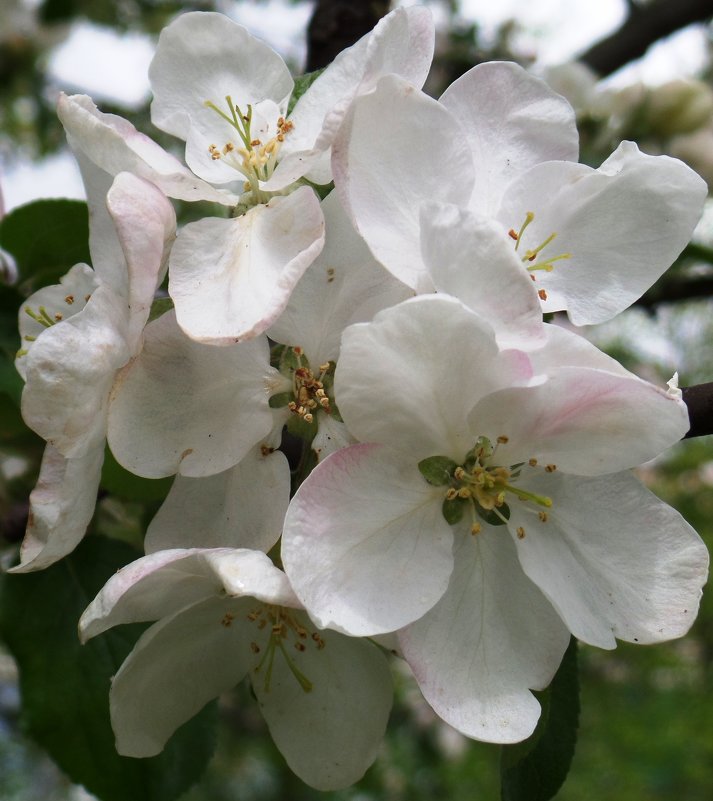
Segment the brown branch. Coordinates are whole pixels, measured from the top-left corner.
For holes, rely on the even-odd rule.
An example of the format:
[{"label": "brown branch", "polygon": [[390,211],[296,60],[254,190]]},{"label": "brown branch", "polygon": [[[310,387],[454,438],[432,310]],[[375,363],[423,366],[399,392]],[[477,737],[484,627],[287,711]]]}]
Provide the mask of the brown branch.
[{"label": "brown branch", "polygon": [[643,55],[653,43],[693,23],[706,21],[713,17],[713,0],[655,0],[644,4],[629,4],[629,15],[623,24],[617,31],[590,48],[578,58],[602,77],[610,74],[631,61]]},{"label": "brown branch", "polygon": [[310,72],[324,67],[331,63],[342,50],[354,44],[357,40],[370,31],[389,10],[390,0],[361,0],[357,3],[352,0],[318,0],[309,24],[307,34],[307,48],[308,52],[306,70]]}]

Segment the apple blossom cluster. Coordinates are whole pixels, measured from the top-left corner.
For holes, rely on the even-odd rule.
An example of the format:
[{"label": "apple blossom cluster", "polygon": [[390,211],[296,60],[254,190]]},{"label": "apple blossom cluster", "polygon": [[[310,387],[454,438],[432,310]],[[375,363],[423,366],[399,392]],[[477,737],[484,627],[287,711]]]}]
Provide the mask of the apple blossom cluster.
[{"label": "apple blossom cluster", "polygon": [[[425,698],[441,718],[471,738],[510,744],[531,735],[541,710],[532,692],[549,685],[571,636],[608,650],[618,639],[645,644],[682,636],[694,620],[707,570],[707,550],[683,518],[642,486],[629,469],[660,454],[686,434],[689,419],[679,391],[644,382],[568,328],[544,322],[543,313],[566,311],[574,325],[603,323],[630,305],[663,273],[688,242],[707,194],[703,180],[675,158],[647,156],[625,141],[597,170],[579,163],[574,112],[563,98],[513,63],[486,63],[471,69],[437,100],[421,92],[433,55],[433,23],[424,7],[396,9],[317,77],[292,106],[293,80],[281,58],[243,28],[217,13],[185,13],[162,32],[151,68],[153,124],[185,142],[185,165],[121,118],[100,112],[87,96],[61,96],[58,112],[81,168],[89,202],[92,267],[82,264],[29,298],[20,313],[23,417],[47,443],[17,572],[40,570],[73,551],[93,515],[106,445],[119,463],[142,478],[176,477],[145,535],[145,555],[113,576],[82,615],[79,634],[85,640],[121,623],[152,621],[113,680],[109,705],[119,753],[140,758],[159,753],[175,730],[215,697],[248,676],[272,736],[296,775],[321,790],[356,782],[375,758],[391,707],[390,652],[408,663]],[[213,202],[216,211],[179,228],[170,199]],[[280,446],[286,436],[303,446],[292,467]]]}]

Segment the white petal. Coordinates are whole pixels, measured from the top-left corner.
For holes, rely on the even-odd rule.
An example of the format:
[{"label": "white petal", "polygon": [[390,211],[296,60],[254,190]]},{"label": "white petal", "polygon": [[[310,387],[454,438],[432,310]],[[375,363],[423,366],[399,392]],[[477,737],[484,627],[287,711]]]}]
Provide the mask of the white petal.
[{"label": "white petal", "polygon": [[580,478],[559,474],[534,476],[528,480],[527,489],[552,496],[553,504],[544,523],[538,519],[532,504],[512,504],[509,528],[524,527],[526,534],[517,544],[520,560],[526,573],[544,592],[574,635],[585,642],[605,648],[615,648],[615,637],[632,642],[649,643],[680,637],[687,632],[696,615],[703,585],[707,577],[708,559],[705,545],[680,514],[654,496],[627,472],[594,478]]},{"label": "white petal", "polygon": [[370,320],[376,312],[404,300],[412,294],[411,290],[395,278],[376,262],[361,237],[357,234],[339,202],[336,192],[331,192],[321,205],[325,222],[326,238],[324,248],[299,281],[284,312],[270,329],[269,337],[284,344],[301,346],[312,367],[337,358],[342,331],[350,324]]},{"label": "white petal", "polygon": [[[445,108],[402,79],[392,75],[382,78],[374,91],[355,100],[334,144],[332,163],[336,188],[347,211],[377,259],[400,280],[412,288],[421,291],[425,274],[419,244],[420,204],[427,199],[466,205],[473,186],[474,176],[470,151],[459,124]],[[376,136],[380,146],[375,147]]]},{"label": "white petal", "polygon": [[284,575],[263,552],[241,549],[187,549],[179,548],[160,551],[141,558],[124,567],[112,576],[83,614],[79,622],[80,638],[85,641],[116,625],[159,619],[206,599],[228,595],[236,597],[248,596],[273,603],[297,606],[297,601]]},{"label": "white petal", "polygon": [[434,605],[445,590],[452,567],[452,534],[441,513],[443,492],[425,481],[415,466],[387,449],[372,445],[357,445],[338,451],[317,466],[301,486],[288,508],[282,542],[282,556],[287,574],[298,597],[320,628],[333,628],[359,637],[395,630],[418,618]]},{"label": "white petal", "polygon": [[687,243],[700,216],[706,193],[705,183],[683,163],[665,156],[654,157],[640,153],[633,143],[626,142],[596,171],[583,166],[552,162],[533,168],[508,187],[498,216],[505,227],[519,228],[530,210],[536,217],[524,234],[522,247],[533,249],[555,232],[558,237],[542,251],[542,259],[569,252],[571,258],[556,262],[552,272],[537,271],[537,284],[546,290],[548,298],[543,307],[547,312],[566,308],[574,325],[602,323],[629,306],[668,268]]},{"label": "white petal", "polygon": [[318,431],[313,440],[311,446],[320,461],[341,448],[354,444],[356,442],[355,438],[351,436],[345,424],[336,420],[332,415],[324,414],[319,414],[318,419]]},{"label": "white petal", "polygon": [[535,164],[551,160],[578,161],[578,135],[574,111],[565,99],[551,90],[545,82],[533,76],[517,64],[509,62],[487,62],[474,67],[449,86],[439,100],[460,123],[471,150],[476,176],[471,208],[489,216],[495,212],[504,189],[510,181]]},{"label": "white petal", "polygon": [[205,105],[205,101],[210,101],[227,113],[226,96],[246,114],[248,104],[254,105],[266,99],[272,100],[285,110],[293,85],[289,70],[280,56],[267,45],[224,15],[216,13],[195,12],[183,14],[162,30],[155,55],[149,70],[154,99],[151,108],[152,122],[159,128],[185,140],[191,128],[197,128],[206,138],[206,148],[212,141],[210,131],[221,118]]},{"label": "white petal", "polygon": [[[397,74],[416,87],[422,87],[430,68],[434,44],[434,28],[430,11],[424,8],[413,7],[396,9],[380,20],[374,30],[364,36],[353,46],[341,52],[299,100],[291,117],[295,129],[286,138],[281,152],[284,158],[267,187],[276,189],[303,175],[318,184],[330,183],[331,178],[329,159],[319,158],[320,154],[327,154],[354,97],[372,90],[381,77],[388,74]],[[296,158],[302,156],[302,164]]]},{"label": "white petal", "polygon": [[177,476],[169,494],[148,528],[144,544],[147,553],[178,547],[187,548],[193,547],[212,548],[220,547],[249,548],[267,552],[280,537],[290,494],[290,472],[286,457],[280,452],[262,453],[259,447],[250,452],[237,466],[216,475],[200,478]]},{"label": "white petal", "polygon": [[237,196],[216,189],[195,176],[175,158],[121,117],[100,112],[89,97],[82,95],[67,96],[61,93],[58,105],[58,115],[66,130],[70,146],[77,155],[82,154],[88,160],[112,177],[123,171],[129,171],[155,184],[168,196],[189,201],[206,200],[226,205],[233,205],[239,201]]},{"label": "white petal", "polygon": [[175,237],[176,219],[174,209],[163,193],[150,183],[129,173],[123,172],[116,177],[107,195],[106,202],[126,260],[128,309],[129,315],[127,336],[132,353],[137,353],[139,346],[139,339],[148,318],[155,292],[162,279],[170,247]]},{"label": "white petal", "polygon": [[583,475],[599,475],[633,467],[658,455],[680,439],[689,428],[687,409],[684,404],[661,389],[630,374],[628,377],[587,368],[563,367],[538,386],[505,388],[483,399],[470,411],[469,420],[474,436],[487,435],[492,441],[504,435],[509,441],[499,447],[498,457],[502,464],[513,464],[535,458],[542,464],[553,464],[565,472]]},{"label": "white petal", "polygon": [[226,344],[256,336],[266,330],[283,311],[297,282],[322,249],[324,242],[324,222],[318,198],[310,188],[302,187],[288,196],[274,198],[266,205],[256,206],[243,215],[234,219],[204,218],[183,228],[172,250],[170,261],[169,292],[175,303],[177,319],[186,334],[197,341]]},{"label": "white petal", "polygon": [[128,310],[124,301],[105,285],[96,289],[82,311],[52,326],[38,338],[26,359],[26,383],[22,398],[23,417],[28,425],[68,458],[81,456],[96,447],[103,447],[106,431],[106,419],[108,398],[116,372],[129,360],[131,353],[125,337],[127,326]]},{"label": "white petal", "polygon": [[290,651],[290,657],[304,676],[312,683],[311,691],[303,690],[284,659],[276,655],[268,689],[262,673],[251,673],[254,690],[273,738],[292,770],[306,783],[320,790],[342,789],[359,780],[374,759],[385,731],[392,700],[391,675],[385,659],[373,644],[327,631],[319,633],[325,646],[317,650],[309,641],[304,652]]},{"label": "white petal", "polygon": [[237,621],[228,626],[223,623],[226,613],[242,618],[249,611],[250,603],[246,600],[233,600],[215,597],[207,599],[155,624],[143,634],[113,680],[110,695],[110,709],[117,751],[124,756],[146,757],[158,754],[174,731],[198,712],[206,703],[237,684],[247,673],[252,656],[243,629],[248,629],[249,624]]},{"label": "white petal", "polygon": [[547,335],[542,322],[542,312],[537,292],[514,250],[514,243],[504,238],[500,227],[493,221],[452,205],[428,203],[421,208],[421,245],[424,262],[437,291],[453,295],[493,324],[500,347],[532,347]]},{"label": "white petal", "polygon": [[84,456],[74,459],[67,459],[50,445],[46,447],[37,484],[30,495],[30,508],[27,528],[20,552],[21,562],[9,572],[27,572],[47,567],[71,552],[81,540],[94,513],[104,454],[103,442],[99,447],[89,450]]},{"label": "white petal", "polygon": [[264,337],[221,348],[198,343],[185,336],[176,323],[174,313],[170,312],[149,324],[145,330],[144,347],[141,353],[117,378],[109,410],[108,439],[112,451],[119,462],[136,474],[154,478],[180,473],[194,477],[219,473],[238,463],[272,428],[273,416],[268,404],[269,397],[281,388],[283,379],[269,364],[268,344]]},{"label": "white petal", "polygon": [[18,316],[18,326],[21,339],[23,353],[16,358],[15,365],[22,378],[26,379],[26,357],[39,336],[48,329],[47,325],[39,322],[28,311],[36,315],[40,314],[40,309],[44,308],[51,319],[56,320],[55,315],[60,314],[64,320],[78,313],[85,307],[88,298],[98,286],[96,274],[87,264],[76,264],[61,278],[59,284],[43,287],[29,297],[21,306]]},{"label": "white petal", "polygon": [[363,442],[381,442],[410,455],[415,463],[428,456],[445,455],[460,461],[474,443],[466,421],[473,404],[481,397],[502,386],[526,382],[530,378],[529,361],[525,358],[512,360],[498,351],[492,329],[479,317],[453,298],[430,295],[415,298],[378,314],[371,323],[354,325],[345,331],[335,381],[336,400],[341,414],[351,433]]},{"label": "white petal", "polygon": [[569,633],[541,592],[524,575],[518,563],[514,546],[504,529],[487,527],[477,538],[461,532],[455,555],[455,569],[447,592],[437,606],[420,620],[399,633],[399,643],[425,698],[439,716],[456,729],[475,739],[499,743],[514,743],[532,734],[541,708],[528,689],[543,689],[551,682],[569,641]]}]

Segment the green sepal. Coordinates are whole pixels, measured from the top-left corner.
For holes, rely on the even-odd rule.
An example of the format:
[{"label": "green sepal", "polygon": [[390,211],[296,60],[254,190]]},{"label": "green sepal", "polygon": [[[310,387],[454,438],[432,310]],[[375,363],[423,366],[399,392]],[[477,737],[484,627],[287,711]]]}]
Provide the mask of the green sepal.
[{"label": "green sepal", "polygon": [[304,418],[297,414],[290,415],[286,426],[289,433],[303,440],[308,443],[311,443],[316,435],[318,428],[318,423],[316,417],[316,408],[314,411],[315,417],[311,423],[304,420]]},{"label": "green sepal", "polygon": [[294,400],[294,393],[290,391],[287,391],[270,396],[269,401],[269,407],[274,409],[286,407],[289,402]]},{"label": "green sepal", "polygon": [[323,68],[304,74],[295,78],[294,83],[294,87],[288,104],[287,115],[289,117],[298,101],[314,82],[323,73],[325,68]]},{"label": "green sepal", "polygon": [[510,517],[510,510],[507,504],[504,504],[498,508],[499,515],[493,510],[485,510],[476,503],[475,505],[476,511],[479,517],[490,525],[495,526],[501,526],[506,524],[506,522]]},{"label": "green sepal", "polygon": [[454,525],[460,522],[463,518],[466,506],[469,502],[469,499],[455,498],[451,500],[447,499],[443,500],[442,509],[442,513],[444,518],[449,525]]},{"label": "green sepal", "polygon": [[216,704],[210,704],[172,736],[161,754],[144,760],[118,756],[109,715],[109,684],[145,627],[141,625],[121,626],[81,645],[77,635],[77,622],[84,609],[114,572],[141,555],[126,543],[90,535],[71,554],[45,570],[29,574],[0,576],[0,635],[18,664],[22,702],[22,724],[25,731],[44,747],[67,776],[104,801],[174,801],[201,776],[214,750],[216,717]]},{"label": "green sepal", "polygon": [[575,751],[580,707],[577,656],[577,640],[572,637],[561,664],[548,689],[535,694],[543,708],[537,727],[531,736],[523,742],[503,747],[501,751],[501,801],[548,801],[554,797],[566,779]]},{"label": "green sepal", "polygon": [[153,320],[157,319],[174,308],[174,301],[169,297],[161,297],[153,300],[149,315],[148,322],[152,322]]},{"label": "green sepal", "polygon": [[418,464],[418,469],[428,483],[435,486],[444,486],[450,484],[455,470],[457,467],[457,463],[448,457],[436,455],[422,460]]}]

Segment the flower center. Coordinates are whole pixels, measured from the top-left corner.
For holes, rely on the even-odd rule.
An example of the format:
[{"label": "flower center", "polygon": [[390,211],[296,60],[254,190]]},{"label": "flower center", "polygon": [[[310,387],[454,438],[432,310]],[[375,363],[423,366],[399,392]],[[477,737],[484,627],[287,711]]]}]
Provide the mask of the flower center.
[{"label": "flower center", "polygon": [[[450,525],[460,522],[467,509],[471,516],[471,532],[476,535],[482,530],[478,517],[491,525],[505,525],[509,519],[510,511],[507,500],[511,497],[548,509],[552,506],[551,498],[528,491],[516,485],[524,463],[506,467],[498,464],[495,460],[498,445],[508,443],[508,436],[500,435],[494,447],[488,437],[479,437],[460,465],[448,457],[434,456],[421,461],[418,466],[421,473],[430,484],[447,487],[442,508],[443,516]],[[544,523],[547,519],[547,512],[541,511],[537,514]],[[546,471],[554,472],[556,465],[546,465]],[[529,465],[535,467],[538,461],[530,458]],[[518,529],[518,536],[525,537],[524,529]]]},{"label": "flower center", "polygon": [[[276,652],[280,652],[291,672],[304,692],[310,692],[313,686],[312,682],[299,670],[292,655],[289,650],[290,646],[300,653],[311,647],[321,650],[325,647],[325,642],[317,631],[310,630],[298,620],[296,611],[285,607],[263,603],[248,613],[247,619],[256,626],[259,631],[267,633],[267,643],[264,642],[264,635],[250,642],[250,649],[256,655],[262,654],[257,665],[254,669],[255,673],[264,672],[264,688],[266,692],[270,689]],[[221,621],[224,626],[229,626],[234,618],[229,613]]]},{"label": "flower center", "polygon": [[[553,241],[558,234],[554,232],[534,248],[525,250],[521,259],[534,282],[535,278],[534,272],[538,271],[551,272],[554,268],[556,262],[572,258],[572,253],[563,253],[546,258],[542,258],[542,253]],[[528,211],[524,221],[519,230],[511,229],[508,232],[509,237],[515,241],[515,251],[519,250],[524,233],[535,217],[534,213]],[[539,290],[538,294],[543,301],[547,299],[546,290]]]},{"label": "flower center", "polygon": [[[248,104],[244,113],[233,101],[229,95],[225,97],[228,114],[210,101],[205,101],[205,105],[215,112],[233,128],[237,135],[237,140],[229,140],[221,147],[211,143],[208,148],[211,159],[223,161],[246,177],[244,192],[251,192],[255,203],[266,202],[268,193],[260,192],[260,182],[269,180],[275,168],[280,147],[286,136],[293,128],[293,123],[279,115],[275,124],[259,126],[268,134],[255,135],[253,130],[254,118],[253,106]],[[265,136],[265,142],[260,136]]]},{"label": "flower center", "polygon": [[274,408],[286,407],[293,414],[287,428],[294,429],[291,433],[300,434],[301,424],[307,424],[303,432],[314,434],[317,428],[312,426],[319,411],[333,416],[341,421],[333,399],[333,387],[335,363],[330,361],[319,365],[316,370],[311,368],[302,348],[298,346],[289,347],[279,346],[273,356],[273,364],[292,381],[292,391],[272,396],[269,404]]}]

